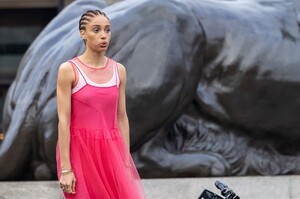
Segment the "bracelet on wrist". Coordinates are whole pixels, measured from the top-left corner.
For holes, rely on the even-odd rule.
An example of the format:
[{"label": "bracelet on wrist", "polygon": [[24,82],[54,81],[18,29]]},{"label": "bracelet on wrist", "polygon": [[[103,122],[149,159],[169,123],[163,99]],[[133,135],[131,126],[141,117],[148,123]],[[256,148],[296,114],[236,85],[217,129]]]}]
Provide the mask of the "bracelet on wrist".
[{"label": "bracelet on wrist", "polygon": [[66,169],[68,170],[63,170],[61,171],[61,175],[65,175],[73,172],[73,170],[71,169]]}]

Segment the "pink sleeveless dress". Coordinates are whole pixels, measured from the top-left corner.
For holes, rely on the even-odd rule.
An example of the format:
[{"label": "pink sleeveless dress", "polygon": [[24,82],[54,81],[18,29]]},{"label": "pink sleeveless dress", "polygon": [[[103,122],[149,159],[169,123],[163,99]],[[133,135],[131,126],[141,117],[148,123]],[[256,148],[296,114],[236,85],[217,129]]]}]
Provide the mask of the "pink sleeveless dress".
[{"label": "pink sleeveless dress", "polygon": [[[113,74],[111,80],[104,84],[97,84],[90,80],[76,61],[77,57],[69,61],[72,65],[75,73],[77,69],[78,79],[78,83],[72,90],[71,102],[70,145],[70,157],[71,165],[75,175],[76,181],[76,194],[64,194],[66,199],[141,199],[146,198],[143,189],[139,175],[135,167],[128,149],[118,128],[117,114],[119,85],[120,82],[117,70],[117,63],[111,59],[113,70]],[[58,145],[57,144],[56,152],[58,179],[61,171],[60,157]]]}]

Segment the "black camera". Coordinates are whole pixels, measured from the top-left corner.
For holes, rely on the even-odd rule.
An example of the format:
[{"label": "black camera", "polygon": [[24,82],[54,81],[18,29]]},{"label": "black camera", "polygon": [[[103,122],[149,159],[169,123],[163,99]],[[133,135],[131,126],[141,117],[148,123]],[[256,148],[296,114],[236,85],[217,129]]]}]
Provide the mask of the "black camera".
[{"label": "black camera", "polygon": [[198,199],[240,199],[240,197],[233,192],[228,186],[216,180],[215,185],[221,192],[221,195],[225,197],[225,198],[222,197],[206,189],[205,189],[199,197]]}]

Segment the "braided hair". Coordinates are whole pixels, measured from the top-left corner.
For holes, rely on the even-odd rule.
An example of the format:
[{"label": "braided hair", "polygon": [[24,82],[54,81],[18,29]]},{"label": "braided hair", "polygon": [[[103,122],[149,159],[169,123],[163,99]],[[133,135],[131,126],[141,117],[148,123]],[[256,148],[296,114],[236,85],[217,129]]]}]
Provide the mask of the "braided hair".
[{"label": "braided hair", "polygon": [[82,15],[79,21],[79,31],[84,30],[86,30],[86,26],[92,19],[93,18],[96,16],[101,15],[105,17],[109,20],[109,19],[105,13],[99,10],[88,10],[87,12]]}]

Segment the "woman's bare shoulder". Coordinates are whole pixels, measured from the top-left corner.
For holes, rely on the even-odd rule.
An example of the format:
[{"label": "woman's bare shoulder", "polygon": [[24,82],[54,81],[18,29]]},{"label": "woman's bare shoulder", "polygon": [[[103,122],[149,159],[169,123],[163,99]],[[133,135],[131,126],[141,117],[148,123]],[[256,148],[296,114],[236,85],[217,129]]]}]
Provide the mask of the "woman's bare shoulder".
[{"label": "woman's bare shoulder", "polygon": [[59,66],[58,75],[58,79],[65,80],[72,82],[74,79],[73,69],[71,63],[69,62],[65,62],[63,63]]},{"label": "woman's bare shoulder", "polygon": [[125,73],[126,75],[126,70],[125,66],[120,63],[117,62],[118,70],[120,73]]},{"label": "woman's bare shoulder", "polygon": [[62,63],[59,67],[59,71],[64,72],[68,72],[72,70],[73,70],[72,67],[71,63],[69,62],[66,62]]}]

